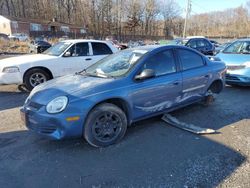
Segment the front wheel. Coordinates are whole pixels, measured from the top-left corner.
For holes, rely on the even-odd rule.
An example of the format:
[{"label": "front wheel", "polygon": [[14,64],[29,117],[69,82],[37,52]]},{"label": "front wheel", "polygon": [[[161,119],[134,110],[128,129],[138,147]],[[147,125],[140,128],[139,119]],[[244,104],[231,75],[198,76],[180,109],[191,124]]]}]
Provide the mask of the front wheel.
[{"label": "front wheel", "polygon": [[29,70],[26,74],[25,72],[24,80],[24,83],[27,89],[30,91],[36,86],[40,84],[45,82],[50,79],[50,78],[49,74],[45,71],[41,69],[33,69]]},{"label": "front wheel", "polygon": [[113,104],[108,103],[104,103],[95,107],[90,113],[87,118],[86,122],[84,126],[84,137],[90,145],[97,147],[105,147],[116,143],[123,138],[126,132],[127,128],[127,119],[125,114],[120,108]]}]

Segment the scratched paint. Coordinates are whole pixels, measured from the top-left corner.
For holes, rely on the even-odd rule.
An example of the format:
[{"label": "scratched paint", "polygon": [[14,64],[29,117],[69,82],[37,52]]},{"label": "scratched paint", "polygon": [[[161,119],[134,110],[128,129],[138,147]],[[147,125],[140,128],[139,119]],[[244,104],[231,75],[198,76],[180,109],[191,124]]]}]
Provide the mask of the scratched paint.
[{"label": "scratched paint", "polygon": [[135,106],[136,108],[146,112],[156,112],[161,111],[167,108],[169,108],[175,105],[176,104],[182,103],[183,102],[193,97],[201,97],[201,95],[199,94],[188,93],[184,93],[184,95],[177,96],[175,100],[173,101],[165,101],[155,105],[151,106],[144,107],[140,106]]}]

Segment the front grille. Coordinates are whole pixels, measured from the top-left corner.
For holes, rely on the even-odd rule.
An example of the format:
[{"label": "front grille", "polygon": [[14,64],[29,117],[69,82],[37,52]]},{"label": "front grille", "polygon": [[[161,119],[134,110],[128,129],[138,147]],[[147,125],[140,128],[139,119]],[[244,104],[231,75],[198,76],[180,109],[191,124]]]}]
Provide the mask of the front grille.
[{"label": "front grille", "polygon": [[37,110],[38,110],[43,106],[41,104],[33,102],[31,102],[30,101],[29,106]]},{"label": "front grille", "polygon": [[29,123],[28,126],[30,129],[36,132],[46,134],[50,134],[56,131],[56,129],[57,129],[55,125],[38,125],[31,123]]},{"label": "front grille", "polygon": [[246,68],[245,67],[245,65],[228,65],[227,68],[229,70],[238,70]]},{"label": "front grille", "polygon": [[241,80],[238,78],[239,77],[229,75],[226,75],[226,80],[239,81]]}]

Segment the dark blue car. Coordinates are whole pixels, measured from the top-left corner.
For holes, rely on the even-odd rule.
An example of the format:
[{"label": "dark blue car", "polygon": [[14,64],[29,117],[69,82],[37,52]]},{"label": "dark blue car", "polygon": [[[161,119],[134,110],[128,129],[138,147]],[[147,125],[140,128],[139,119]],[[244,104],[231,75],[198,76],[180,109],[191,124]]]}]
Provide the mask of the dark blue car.
[{"label": "dark blue car", "polygon": [[49,81],[34,88],[30,94],[21,110],[22,117],[29,129],[41,134],[55,139],[59,139],[71,137],[84,137],[92,146],[107,146],[115,143],[121,139],[125,134],[127,127],[133,122],[164,113],[205,99],[208,94],[221,92],[224,86],[225,72],[225,64],[221,62],[213,62],[200,53],[187,47],[179,46],[146,46],[125,50],[109,56],[93,65],[87,69],[77,73]]}]

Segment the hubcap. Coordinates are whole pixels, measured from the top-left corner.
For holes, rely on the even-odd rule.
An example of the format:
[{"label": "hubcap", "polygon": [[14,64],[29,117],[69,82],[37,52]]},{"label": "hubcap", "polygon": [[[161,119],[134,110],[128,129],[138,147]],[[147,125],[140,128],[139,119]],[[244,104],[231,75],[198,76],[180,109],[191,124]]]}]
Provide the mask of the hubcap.
[{"label": "hubcap", "polygon": [[119,135],[121,131],[122,125],[121,118],[117,114],[110,112],[103,112],[102,114],[97,117],[93,126],[92,127],[92,131],[95,138],[96,139],[99,141],[104,142],[109,142],[115,140]]},{"label": "hubcap", "polygon": [[44,74],[40,73],[35,73],[31,75],[29,81],[31,86],[34,87],[40,84],[45,82],[46,80],[46,76]]}]

